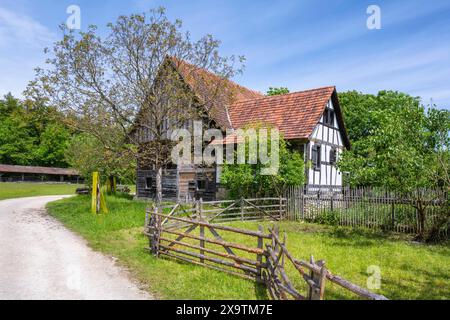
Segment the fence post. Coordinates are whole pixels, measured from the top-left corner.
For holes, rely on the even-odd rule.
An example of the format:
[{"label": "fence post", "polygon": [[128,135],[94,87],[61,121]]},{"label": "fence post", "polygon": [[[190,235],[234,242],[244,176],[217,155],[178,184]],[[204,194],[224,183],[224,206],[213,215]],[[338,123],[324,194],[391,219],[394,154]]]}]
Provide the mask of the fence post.
[{"label": "fence post", "polygon": [[326,276],[326,270],[324,267],[325,263],[321,260],[316,264],[313,256],[311,255],[310,259],[310,263],[312,266],[316,266],[320,267],[320,273],[318,274],[312,269],[311,268],[310,275],[310,279],[312,280],[312,284],[309,284],[309,288],[308,297],[309,300],[322,300],[323,298],[323,294]]},{"label": "fence post", "polygon": [[334,191],[333,190],[331,194],[330,207],[332,213],[334,210]]},{"label": "fence post", "polygon": [[146,212],[144,227],[144,232],[148,232],[149,224],[149,219],[150,209],[148,208],[147,207]]},{"label": "fence post", "polygon": [[244,221],[244,200],[241,196],[240,204],[241,210],[241,221]]},{"label": "fence post", "polygon": [[155,207],[154,209],[154,213],[150,219],[149,228],[149,235],[150,247],[151,251],[154,256],[158,257],[159,253],[159,243],[161,228],[161,223],[159,215],[157,215],[159,211],[159,207]]},{"label": "fence post", "polygon": [[[257,261],[259,264],[259,266],[257,268],[257,281],[262,281],[262,268],[263,256],[260,252],[258,255],[257,253]],[[257,243],[257,248],[263,250],[263,240],[262,236],[258,236]],[[258,227],[258,231],[262,234],[263,232],[263,228],[260,224]]]},{"label": "fence post", "polygon": [[319,296],[319,300],[323,300],[324,299],[325,289],[325,284],[328,271],[327,270],[325,267],[325,262],[323,261],[319,261],[319,266],[321,266],[320,275],[319,273],[318,280]]},{"label": "fence post", "polygon": [[391,210],[392,226],[392,230],[395,230],[395,204],[396,203],[392,202]]},{"label": "fence post", "polygon": [[[200,238],[202,238],[202,240],[200,240],[200,246],[201,248],[205,248],[205,242],[203,239],[205,236],[205,227],[202,225],[199,226],[200,230]],[[203,216],[202,212],[203,200],[201,197],[200,200],[198,202],[198,219],[201,221],[203,221]],[[203,257],[205,253],[204,250],[200,250],[200,253]],[[202,257],[199,262],[204,263],[204,259]]]},{"label": "fence post", "polygon": [[310,261],[311,265],[320,267],[320,273],[318,274],[311,270],[310,275],[310,277],[314,285],[310,285],[309,288],[308,299],[311,300],[323,300],[324,296],[325,284],[326,279],[327,271],[325,267],[325,262],[321,260],[316,264],[315,264],[313,255],[312,257],[311,255]]},{"label": "fence post", "polygon": [[283,220],[282,204],[282,198],[280,194],[279,199],[279,211],[280,221]]},{"label": "fence post", "polygon": [[303,186],[300,191],[300,198],[301,216],[301,220],[304,221],[305,219],[305,191]]}]

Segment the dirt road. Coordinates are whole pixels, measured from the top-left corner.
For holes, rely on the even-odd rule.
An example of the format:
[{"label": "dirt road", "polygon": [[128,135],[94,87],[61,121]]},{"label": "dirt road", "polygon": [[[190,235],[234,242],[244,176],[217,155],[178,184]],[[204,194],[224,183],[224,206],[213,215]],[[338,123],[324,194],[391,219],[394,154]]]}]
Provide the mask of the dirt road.
[{"label": "dirt road", "polygon": [[107,257],[89,248],[84,240],[68,230],[60,223],[46,214],[45,207],[46,203],[60,199],[63,196],[48,196],[43,197],[16,199],[0,201],[0,299],[88,299],[117,300],[152,299],[147,293],[141,290],[128,277],[126,271],[116,265],[113,258]]}]

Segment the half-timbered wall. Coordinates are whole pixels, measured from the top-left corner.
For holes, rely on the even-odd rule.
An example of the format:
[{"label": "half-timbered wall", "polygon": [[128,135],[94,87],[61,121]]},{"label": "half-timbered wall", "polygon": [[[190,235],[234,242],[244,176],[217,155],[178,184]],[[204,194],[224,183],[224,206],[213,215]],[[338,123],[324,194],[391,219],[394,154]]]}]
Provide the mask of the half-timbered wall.
[{"label": "half-timbered wall", "polygon": [[[342,186],[343,183],[342,174],[336,167],[336,162],[339,158],[345,148],[343,142],[341,133],[332,102],[330,100],[325,111],[310,138],[310,142],[305,145],[306,151],[306,158],[311,166],[307,166],[307,183],[310,187],[319,186]],[[314,161],[318,155],[321,159],[317,162]],[[335,149],[335,161],[333,153]]]}]

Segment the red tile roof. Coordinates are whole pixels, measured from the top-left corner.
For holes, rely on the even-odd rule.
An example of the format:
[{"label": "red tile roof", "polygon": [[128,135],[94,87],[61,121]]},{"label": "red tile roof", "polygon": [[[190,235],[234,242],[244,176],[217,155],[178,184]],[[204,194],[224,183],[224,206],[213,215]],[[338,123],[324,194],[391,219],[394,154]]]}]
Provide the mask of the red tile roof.
[{"label": "red tile roof", "polygon": [[[230,122],[227,108],[235,102],[265,97],[262,93],[246,88],[228,79],[223,78],[204,69],[175,58],[171,58],[175,67],[189,86],[197,95],[200,100],[205,106],[210,115],[223,129],[232,128]],[[217,92],[221,93],[222,97],[217,97]]]},{"label": "red tile roof", "polygon": [[[279,129],[285,139],[308,139],[319,121],[330,99],[337,99],[335,86],[326,87],[281,95],[275,96],[267,96],[239,85],[227,79],[222,78],[204,69],[192,65],[182,60],[172,58],[173,64],[185,81],[204,104],[211,118],[215,120],[223,129],[236,129],[245,127],[246,125],[260,123],[270,125]],[[208,98],[214,96],[213,90],[220,86],[223,96],[209,106],[207,102]],[[339,114],[338,119],[345,132],[345,127]],[[346,133],[344,139],[349,148],[349,143]],[[228,140],[233,141],[234,137],[230,136]]]},{"label": "red tile roof", "polygon": [[236,102],[229,107],[229,111],[232,125],[235,128],[241,128],[249,124],[256,123],[264,123],[278,128],[283,135],[285,139],[306,139],[312,134],[313,130],[319,121],[322,114],[336,87],[325,87],[322,88],[293,93]]},{"label": "red tile roof", "polygon": [[6,165],[0,164],[0,173],[24,173],[39,174],[56,175],[60,175],[75,176],[79,175],[78,171],[71,169],[60,168],[48,167],[23,166],[10,165]]}]

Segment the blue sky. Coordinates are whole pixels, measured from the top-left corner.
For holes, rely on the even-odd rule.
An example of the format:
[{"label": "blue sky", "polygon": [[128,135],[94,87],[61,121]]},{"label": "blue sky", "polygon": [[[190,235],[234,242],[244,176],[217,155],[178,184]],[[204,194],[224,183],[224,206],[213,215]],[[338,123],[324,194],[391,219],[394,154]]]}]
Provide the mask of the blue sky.
[{"label": "blue sky", "polygon": [[[415,96],[422,96],[424,104],[429,104],[431,98],[438,107],[450,109],[450,0],[418,1],[343,0],[323,1],[292,1],[176,0],[168,1],[146,0],[97,0],[93,1],[57,0],[0,0],[0,95],[10,91],[19,96],[29,80],[33,78],[35,67],[43,65],[44,57],[41,51],[59,37],[58,25],[67,20],[66,8],[72,4],[80,5],[83,30],[90,24],[96,24],[103,31],[107,22],[114,21],[118,15],[145,11],[161,5],[165,7],[170,18],[179,18],[183,20],[185,29],[191,31],[194,38],[210,33],[222,41],[222,55],[232,54],[245,55],[247,59],[245,73],[234,80],[243,85],[264,92],[271,86],[285,86],[294,91],[329,85],[337,85],[338,91],[355,90],[372,93],[385,89],[401,90]],[[367,16],[366,9],[371,3],[381,7],[382,30],[369,30],[366,25]]]}]

